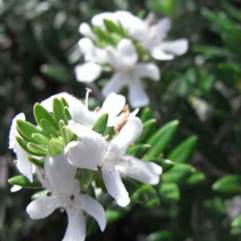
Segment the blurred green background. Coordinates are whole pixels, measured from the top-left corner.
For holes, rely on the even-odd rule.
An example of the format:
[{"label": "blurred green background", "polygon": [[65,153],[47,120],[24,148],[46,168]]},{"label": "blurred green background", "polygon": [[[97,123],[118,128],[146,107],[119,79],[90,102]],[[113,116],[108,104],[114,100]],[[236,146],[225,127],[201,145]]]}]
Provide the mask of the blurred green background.
[{"label": "blurred green background", "polygon": [[123,0],[84,1],[76,0],[0,0],[0,189],[0,241],[46,241],[61,240],[66,226],[64,215],[57,213],[44,220],[32,221],[24,211],[31,198],[31,191],[25,190],[20,193],[10,194],[7,178],[15,173],[12,153],[8,149],[8,133],[11,119],[17,112],[25,112],[30,119],[33,104],[57,92],[66,91],[83,98],[86,88],[75,80],[73,68],[80,61],[76,55],[76,44],[80,37],[77,29],[82,21],[89,21],[93,15],[105,11],[125,9],[145,17],[149,11],[155,12],[157,17],[168,16],[173,20],[173,27],[170,35],[171,39],[186,37],[190,42],[190,49],[187,54],[172,61],[160,63],[163,78],[151,88],[152,107],[161,125],[172,119],[180,119],[180,128],[173,145],[183,138],[193,134],[198,135],[198,147],[189,162],[202,173],[193,186],[182,182],[178,183],[178,194],[172,187],[162,196],[159,205],[143,205],[134,201],[134,207],[123,216],[116,212],[111,214],[116,221],[109,225],[104,234],[96,232],[86,240],[165,241],[241,241],[241,184],[241,1],[235,0]]}]

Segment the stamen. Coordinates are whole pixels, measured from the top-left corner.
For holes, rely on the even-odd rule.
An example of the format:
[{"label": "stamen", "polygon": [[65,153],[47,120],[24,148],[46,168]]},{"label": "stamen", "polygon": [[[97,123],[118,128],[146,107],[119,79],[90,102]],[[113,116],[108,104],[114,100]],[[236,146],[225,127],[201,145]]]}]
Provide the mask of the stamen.
[{"label": "stamen", "polygon": [[92,90],[90,88],[86,88],[85,102],[85,105],[88,109],[89,101],[89,96],[91,92],[92,94]]}]

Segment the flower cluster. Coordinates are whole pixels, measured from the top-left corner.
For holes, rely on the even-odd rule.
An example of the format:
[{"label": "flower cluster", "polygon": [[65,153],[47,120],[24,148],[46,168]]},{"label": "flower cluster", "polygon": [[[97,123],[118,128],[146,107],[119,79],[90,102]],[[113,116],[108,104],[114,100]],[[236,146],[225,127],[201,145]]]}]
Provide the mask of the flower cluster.
[{"label": "flower cluster", "polygon": [[124,87],[128,87],[128,92],[130,103],[133,107],[140,107],[149,104],[149,98],[145,90],[143,79],[148,79],[156,81],[160,80],[160,72],[159,67],[155,64],[155,60],[166,61],[171,60],[176,56],[182,55],[188,50],[188,41],[185,39],[180,39],[173,41],[167,41],[166,38],[171,27],[171,23],[170,19],[166,18],[156,21],[152,14],[147,19],[143,20],[125,11],[118,11],[113,13],[102,13],[93,17],[90,25],[86,23],[82,23],[79,28],[80,32],[84,37],[79,42],[80,49],[84,57],[85,63],[77,66],[75,69],[77,80],[81,82],[92,82],[101,76],[102,71],[111,69],[114,73],[112,77],[102,90],[103,95],[106,96],[112,92],[120,92]]},{"label": "flower cluster", "polygon": [[158,184],[162,169],[159,165],[152,162],[145,162],[127,154],[128,148],[135,142],[142,132],[143,128],[141,120],[136,116],[137,111],[130,113],[124,97],[113,93],[108,95],[102,106],[93,111],[88,109],[88,92],[85,105],[78,99],[66,93],[59,93],[34,106],[34,116],[36,125],[26,121],[23,113],[19,114],[13,119],[9,139],[9,146],[16,154],[16,164],[19,171],[31,187],[35,185],[40,186],[42,190],[27,207],[27,212],[31,218],[38,219],[46,217],[59,208],[66,211],[68,218],[68,226],[63,241],[81,241],[85,239],[86,233],[86,214],[94,218],[103,232],[106,222],[105,212],[100,202],[100,195],[104,194],[106,190],[119,206],[125,207],[130,201],[129,194],[122,180],[127,177],[145,183],[153,185]]}]

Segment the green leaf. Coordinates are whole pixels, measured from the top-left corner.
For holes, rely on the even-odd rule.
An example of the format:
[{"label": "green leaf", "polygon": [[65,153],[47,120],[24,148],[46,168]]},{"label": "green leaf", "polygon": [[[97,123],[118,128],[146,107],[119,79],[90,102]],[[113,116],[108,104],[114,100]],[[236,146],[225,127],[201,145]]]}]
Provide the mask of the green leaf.
[{"label": "green leaf", "polygon": [[147,144],[139,144],[137,145],[131,146],[128,150],[127,154],[128,153],[130,155],[135,156],[140,158],[149,150],[151,146]]},{"label": "green leaf", "polygon": [[119,219],[123,217],[123,212],[115,210],[108,209],[106,212],[106,216],[108,221],[108,224],[110,224],[114,222],[119,220]]},{"label": "green leaf", "polygon": [[174,183],[163,183],[160,185],[159,192],[160,194],[163,199],[167,201],[171,201],[175,202],[179,201],[180,197],[180,192],[178,186]]},{"label": "green leaf", "polygon": [[17,120],[17,129],[20,135],[25,139],[29,141],[33,141],[34,139],[32,138],[32,134],[35,133],[41,133],[41,130],[37,128],[37,127],[30,123],[31,122],[21,120]]},{"label": "green leaf", "polygon": [[47,132],[48,136],[50,134],[49,131],[46,131],[46,124],[49,126],[48,130],[52,129],[56,131],[54,132],[58,131],[58,124],[57,126],[56,122],[50,113],[41,105],[37,103],[34,106],[34,116],[37,123],[43,130],[45,132]]},{"label": "green leaf", "polygon": [[44,166],[44,160],[42,159],[36,158],[38,157],[29,156],[28,159],[30,162],[39,167],[43,168]]},{"label": "green leaf", "polygon": [[45,119],[41,119],[40,124],[41,127],[44,133],[49,137],[56,137],[60,134],[59,133],[54,125],[52,125],[52,124],[49,120]]},{"label": "green leaf", "polygon": [[191,136],[185,140],[172,150],[173,151],[169,154],[168,159],[172,160],[178,163],[183,163],[188,161],[194,150],[197,143],[197,137],[195,136]]},{"label": "green leaf", "polygon": [[34,155],[39,156],[46,156],[48,152],[48,150],[46,146],[44,145],[37,144],[29,142],[27,143],[27,147]]},{"label": "green leaf", "polygon": [[154,119],[150,119],[144,123],[143,127],[143,131],[141,135],[138,139],[136,143],[142,143],[146,141],[150,136],[151,135],[152,135],[155,130],[156,125],[157,121]]},{"label": "green leaf", "polygon": [[204,182],[205,180],[205,175],[201,172],[197,172],[193,174],[186,180],[186,183],[191,186],[197,185]]},{"label": "green leaf", "polygon": [[135,202],[140,203],[148,207],[155,207],[160,204],[160,200],[156,191],[154,187],[148,185],[144,185],[132,194],[132,200]]},{"label": "green leaf", "polygon": [[43,65],[40,70],[42,74],[43,74],[48,77],[59,82],[67,82],[70,78],[69,74],[65,71],[63,67],[56,66],[50,65]]},{"label": "green leaf", "polygon": [[147,241],[174,241],[173,234],[171,232],[167,231],[159,231],[151,234],[147,237]]},{"label": "green leaf", "polygon": [[161,176],[161,180],[164,182],[173,183],[179,183],[183,182],[195,172],[195,170],[192,166],[185,164],[176,164],[174,167],[167,172],[165,173]]},{"label": "green leaf", "polygon": [[232,229],[231,230],[232,234],[236,235],[241,234],[241,215],[237,217],[232,221],[231,226]]},{"label": "green leaf", "polygon": [[154,117],[153,112],[149,107],[145,107],[141,114],[141,117],[140,117],[143,123],[144,123],[150,119]]},{"label": "green leaf", "polygon": [[101,115],[95,123],[93,127],[93,130],[101,134],[104,134],[105,130],[106,131],[108,119],[108,114],[104,114],[102,115]]},{"label": "green leaf", "polygon": [[64,139],[58,138],[52,138],[49,143],[48,146],[48,151],[49,155],[53,157],[58,155],[62,153],[64,149],[65,145],[64,141],[62,140]]},{"label": "green leaf", "polygon": [[175,120],[168,123],[161,128],[149,139],[147,143],[151,145],[152,147],[150,150],[144,157],[145,160],[149,160],[153,159],[158,158],[171,141],[176,133],[178,126],[179,122],[176,120]]},{"label": "green leaf", "polygon": [[9,179],[8,178],[8,183],[11,185],[15,185],[20,186],[26,188],[35,189],[40,188],[40,185],[37,183],[31,182],[25,177],[21,175],[17,175],[19,176],[15,176]]},{"label": "green leaf", "polygon": [[241,192],[241,176],[237,175],[229,175],[221,178],[213,184],[212,188],[214,189],[212,190],[219,192],[229,194],[240,194]]},{"label": "green leaf", "polygon": [[23,150],[30,154],[31,155],[35,155],[35,153],[30,150],[29,151],[28,145],[27,147],[28,142],[24,140],[20,137],[17,136],[16,138],[17,142]]},{"label": "green leaf", "polygon": [[106,32],[101,29],[100,27],[94,26],[93,28],[94,32],[99,40],[102,42],[106,42],[104,43],[114,46],[116,45],[116,43],[109,33]]},{"label": "green leaf", "polygon": [[63,120],[67,125],[67,121],[68,121],[64,113],[65,111],[65,107],[60,100],[55,98],[53,101],[53,114],[56,121],[59,122],[61,120]]},{"label": "green leaf", "polygon": [[47,145],[49,141],[49,138],[46,136],[40,133],[33,133],[31,136],[35,143],[45,145]]},{"label": "green leaf", "polygon": [[104,23],[106,30],[110,33],[115,33],[123,37],[124,35],[125,37],[125,32],[123,31],[123,27],[119,24],[117,24],[111,21],[112,20],[104,19]]}]

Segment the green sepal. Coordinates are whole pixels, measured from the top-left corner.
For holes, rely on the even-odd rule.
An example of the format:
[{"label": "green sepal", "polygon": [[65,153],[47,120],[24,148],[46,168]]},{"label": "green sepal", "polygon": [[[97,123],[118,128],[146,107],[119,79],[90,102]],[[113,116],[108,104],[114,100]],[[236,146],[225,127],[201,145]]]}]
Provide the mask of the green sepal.
[{"label": "green sepal", "polygon": [[172,160],[178,163],[183,163],[187,161],[189,161],[188,160],[192,154],[197,144],[197,138],[196,136],[192,136],[186,139],[176,147],[174,148],[170,154],[169,153],[168,159]]},{"label": "green sepal", "polygon": [[93,130],[101,134],[104,134],[105,130],[106,131],[108,119],[108,114],[104,114],[100,116],[95,123],[93,127]]},{"label": "green sepal", "polygon": [[84,169],[80,171],[78,177],[79,182],[81,187],[81,190],[87,190],[92,181],[94,177],[94,175],[93,171],[88,170]]},{"label": "green sepal", "polygon": [[160,154],[161,154],[171,141],[176,133],[179,123],[177,120],[175,120],[168,123],[161,128],[149,139],[147,143],[151,145],[152,147],[148,153],[144,156],[144,159],[147,160],[158,158]]},{"label": "green sepal", "polygon": [[56,156],[57,156],[63,152],[65,145],[64,140],[61,138],[53,138],[49,141],[48,146],[48,151],[49,155],[53,157]]},{"label": "green sepal", "polygon": [[45,145],[37,144],[30,142],[28,142],[27,145],[28,150],[30,150],[34,155],[39,156],[46,156],[48,152],[47,146]]},{"label": "green sepal", "polygon": [[64,140],[66,144],[75,139],[77,139],[74,137],[76,137],[73,133],[68,127],[64,127],[62,133]]},{"label": "green sepal", "polygon": [[16,175],[18,176],[10,177],[12,178],[8,179],[8,183],[11,185],[15,185],[20,186],[24,188],[32,189],[36,189],[40,188],[40,184],[35,182],[31,182],[25,177],[21,175]]}]

